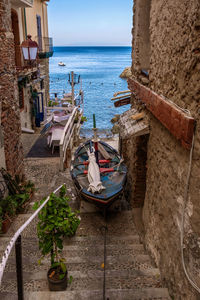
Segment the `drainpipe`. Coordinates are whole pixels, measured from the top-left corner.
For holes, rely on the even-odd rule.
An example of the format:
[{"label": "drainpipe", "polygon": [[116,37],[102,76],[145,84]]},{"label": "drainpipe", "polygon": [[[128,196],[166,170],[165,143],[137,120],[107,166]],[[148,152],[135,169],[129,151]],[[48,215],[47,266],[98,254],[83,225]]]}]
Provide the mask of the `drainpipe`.
[{"label": "drainpipe", "polygon": [[24,18],[25,32],[25,39],[27,39],[27,29],[26,16],[26,11],[24,7]]}]

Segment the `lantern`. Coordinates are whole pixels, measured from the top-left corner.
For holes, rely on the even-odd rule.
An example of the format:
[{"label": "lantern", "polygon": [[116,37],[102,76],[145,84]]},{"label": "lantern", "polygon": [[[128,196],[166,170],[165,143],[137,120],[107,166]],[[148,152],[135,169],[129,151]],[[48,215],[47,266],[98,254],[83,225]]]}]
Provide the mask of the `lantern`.
[{"label": "lantern", "polygon": [[28,61],[32,62],[30,61],[35,61],[37,57],[38,47],[38,46],[37,42],[31,40],[31,35],[28,35],[27,38],[27,40],[22,42],[21,46],[24,58],[24,60]]}]

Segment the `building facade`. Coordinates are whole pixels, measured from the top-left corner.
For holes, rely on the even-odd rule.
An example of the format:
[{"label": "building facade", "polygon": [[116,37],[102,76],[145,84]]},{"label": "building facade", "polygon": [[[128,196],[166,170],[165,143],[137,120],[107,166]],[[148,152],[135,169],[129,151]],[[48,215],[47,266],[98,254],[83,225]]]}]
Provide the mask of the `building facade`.
[{"label": "building facade", "polygon": [[[1,116],[0,139],[0,167],[5,167],[12,175],[19,174],[23,174],[23,152],[21,140],[21,131],[27,131],[35,128],[35,126],[39,126],[44,117],[44,107],[48,100],[49,96],[49,59],[53,54],[52,41],[48,36],[47,1],[39,0],[0,0],[0,95],[0,108]],[[26,40],[29,34],[32,35],[32,40],[36,40],[38,44],[38,57],[35,62],[25,61],[23,57],[21,45],[24,40]]]},{"label": "building facade", "polygon": [[145,233],[144,238],[145,244],[161,271],[162,276],[168,287],[174,299],[198,299],[199,295],[197,291],[200,286],[200,277],[199,273],[200,263],[200,188],[199,184],[200,176],[200,50],[200,2],[196,0],[189,1],[183,0],[174,1],[154,0],[134,0],[132,59],[132,78],[128,81],[132,94],[132,109],[134,114],[144,113],[143,120],[136,120],[134,126],[141,127],[141,122],[145,123],[147,129],[144,134],[138,130],[136,134],[126,135],[121,129],[122,145],[122,151],[126,160],[130,166],[128,181],[132,206],[141,206]]},{"label": "building facade", "polygon": [[12,175],[19,174],[23,174],[23,151],[20,136],[21,138],[21,129],[20,116],[18,92],[18,84],[15,60],[15,46],[14,35],[12,30],[11,13],[11,5],[10,1],[1,0],[0,3],[0,73],[0,86],[1,120],[1,161],[1,167],[5,167]]},{"label": "building facade", "polygon": [[[18,77],[19,97],[20,115],[22,128],[32,129],[36,126],[40,127],[40,123],[43,119],[44,115],[44,106],[48,103],[49,97],[49,59],[53,54],[52,40],[48,35],[47,1],[37,0],[29,0],[25,1],[11,1],[11,10],[12,26],[15,42],[15,57],[17,73]],[[24,62],[21,47],[22,41],[27,40],[28,35],[31,35],[31,39],[38,43],[38,58],[36,63],[30,66],[28,63]]]}]

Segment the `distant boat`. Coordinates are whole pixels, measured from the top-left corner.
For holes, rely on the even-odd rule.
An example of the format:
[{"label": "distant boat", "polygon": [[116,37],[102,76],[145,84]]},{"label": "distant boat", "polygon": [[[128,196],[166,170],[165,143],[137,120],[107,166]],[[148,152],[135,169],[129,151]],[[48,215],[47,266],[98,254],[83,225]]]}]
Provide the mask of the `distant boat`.
[{"label": "distant boat", "polygon": [[59,62],[58,65],[61,66],[66,66],[66,64],[62,62]]}]

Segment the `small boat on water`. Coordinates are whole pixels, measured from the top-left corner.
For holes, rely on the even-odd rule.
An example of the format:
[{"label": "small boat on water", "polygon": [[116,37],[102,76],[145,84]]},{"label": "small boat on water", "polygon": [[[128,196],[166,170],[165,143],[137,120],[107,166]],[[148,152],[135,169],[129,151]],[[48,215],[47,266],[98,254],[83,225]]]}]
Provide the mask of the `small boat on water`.
[{"label": "small boat on water", "polygon": [[62,62],[59,62],[58,65],[61,66],[66,66],[66,64]]},{"label": "small boat on water", "polygon": [[[116,200],[122,195],[125,185],[126,181],[127,169],[121,158],[116,150],[105,142],[99,141],[97,146],[97,142],[91,141],[90,140],[79,146],[74,155],[74,158],[71,164],[71,175],[77,191],[82,198],[88,201],[93,203],[97,206],[105,210]],[[94,165],[96,158],[96,151],[94,150],[98,148],[98,160],[95,167]]]}]

